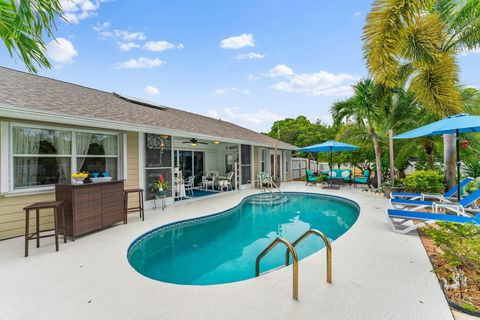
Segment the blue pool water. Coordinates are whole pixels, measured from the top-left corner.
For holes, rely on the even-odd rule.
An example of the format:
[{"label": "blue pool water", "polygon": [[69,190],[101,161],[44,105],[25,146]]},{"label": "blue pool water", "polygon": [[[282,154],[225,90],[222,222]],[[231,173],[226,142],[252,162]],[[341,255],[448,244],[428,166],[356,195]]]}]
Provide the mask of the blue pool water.
[{"label": "blue pool water", "polygon": [[[255,276],[255,260],[259,253],[264,249],[277,237],[282,237],[292,242],[309,229],[315,228],[325,233],[329,239],[335,240],[347,231],[354,223],[358,217],[359,209],[355,203],[346,199],[324,195],[304,193],[285,193],[288,201],[281,205],[269,205],[255,203],[255,196],[246,197],[238,206],[224,212],[203,218],[178,222],[155,229],[136,239],[130,246],[127,254],[129,262],[138,272],[147,277],[168,283],[196,285],[221,284],[249,279]],[[285,260],[285,246],[279,245],[263,258],[261,264],[261,273],[283,265]],[[325,246],[318,237],[312,236],[300,243],[297,247],[298,258],[304,258]]]}]

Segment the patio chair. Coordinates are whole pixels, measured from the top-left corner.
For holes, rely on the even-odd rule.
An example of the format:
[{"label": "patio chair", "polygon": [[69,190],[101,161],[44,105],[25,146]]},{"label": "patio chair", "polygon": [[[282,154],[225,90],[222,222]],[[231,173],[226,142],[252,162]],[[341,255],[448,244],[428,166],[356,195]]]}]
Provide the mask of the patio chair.
[{"label": "patio chair", "polygon": [[[392,192],[390,195],[391,198],[408,199],[412,200],[416,200],[421,199],[419,200],[432,199],[436,199],[440,201],[444,201],[446,199],[451,198],[456,195],[458,188],[457,184],[443,194],[430,194],[420,193],[398,192]],[[461,190],[472,181],[475,179],[468,177],[461,181],[460,186]]]},{"label": "patio chair", "polygon": [[211,170],[213,171],[208,171],[206,175],[204,176],[202,176],[202,188],[205,190],[207,190],[210,185],[213,191],[214,190],[216,182],[216,180],[219,174],[217,171],[215,171]]},{"label": "patio chair", "polygon": [[365,170],[362,177],[355,177],[353,178],[353,182],[356,184],[365,184],[370,185],[370,170]]},{"label": "patio chair", "polygon": [[269,173],[264,172],[260,172],[258,173],[257,174],[257,179],[259,186],[259,187],[263,192],[265,189],[265,187],[272,188],[273,186],[273,180]]},{"label": "patio chair", "polygon": [[[399,233],[405,234],[411,231],[424,226],[440,221],[460,223],[472,223],[480,226],[480,217],[478,216],[469,217],[452,215],[434,213],[420,212],[414,212],[405,210],[387,209],[387,215],[389,223],[393,231]],[[420,220],[423,222],[417,223],[413,223],[415,224],[406,227],[405,223],[414,220]]]},{"label": "patio chair", "polygon": [[230,190],[233,190],[232,181],[234,176],[234,172],[232,171],[231,171],[227,173],[226,177],[227,179],[226,186],[227,192],[230,188]]},{"label": "patio chair", "polygon": [[184,180],[186,181],[184,182],[185,188],[185,192],[188,193],[193,196],[194,185],[195,177],[194,175],[193,175]]},{"label": "patio chair", "polygon": [[311,169],[306,169],[306,184],[307,186],[309,182],[310,183],[312,184],[317,182],[317,178],[316,177]]},{"label": "patio chair", "polygon": [[401,199],[390,199],[390,203],[393,207],[397,209],[401,209],[407,211],[418,211],[427,208],[431,208],[433,212],[437,212],[441,209],[460,215],[467,216],[471,213],[475,214],[480,212],[480,209],[476,207],[476,202],[480,197],[480,188],[478,190],[463,198],[457,203],[445,199],[443,202],[437,202],[417,200]]}]

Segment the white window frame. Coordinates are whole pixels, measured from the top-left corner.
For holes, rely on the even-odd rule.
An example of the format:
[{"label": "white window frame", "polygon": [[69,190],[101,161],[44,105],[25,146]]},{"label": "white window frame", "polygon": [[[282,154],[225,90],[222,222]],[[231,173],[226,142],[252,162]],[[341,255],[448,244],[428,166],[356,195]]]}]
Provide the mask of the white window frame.
[{"label": "white window frame", "polygon": [[[10,122],[8,128],[8,138],[6,139],[2,138],[3,141],[8,141],[8,162],[7,166],[9,174],[8,193],[16,194],[17,193],[31,193],[54,190],[54,185],[49,185],[30,187],[14,188],[14,176],[13,163],[14,157],[69,157],[71,160],[71,172],[76,172],[77,162],[76,139],[77,133],[88,133],[112,135],[117,135],[117,155],[85,155],[81,157],[88,157],[92,158],[96,157],[117,158],[117,175],[118,179],[123,179],[123,162],[122,158],[123,152],[123,136],[122,132],[90,129],[75,128],[50,125],[35,124],[16,122]],[[23,154],[17,155],[13,154],[13,127],[51,130],[66,131],[71,133],[71,154],[65,155],[31,155]],[[2,147],[2,152],[4,151]]]}]

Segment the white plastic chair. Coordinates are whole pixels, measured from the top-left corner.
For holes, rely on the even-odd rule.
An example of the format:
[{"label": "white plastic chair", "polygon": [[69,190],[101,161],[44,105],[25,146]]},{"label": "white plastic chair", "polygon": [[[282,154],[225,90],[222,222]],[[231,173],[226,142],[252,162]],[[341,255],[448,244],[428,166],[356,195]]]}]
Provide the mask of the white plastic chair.
[{"label": "white plastic chair", "polygon": [[193,197],[194,184],[195,176],[192,175],[186,179],[184,183],[185,185],[185,192],[189,192]]},{"label": "white plastic chair", "polygon": [[229,188],[231,190],[233,190],[232,181],[232,180],[234,176],[234,172],[232,171],[231,171],[227,174],[226,179],[227,177],[226,188],[228,192]]},{"label": "white plastic chair", "polygon": [[210,185],[213,191],[214,189],[216,181],[216,180],[219,174],[217,171],[208,171],[206,175],[204,176],[202,176],[202,188],[205,190],[207,190]]}]

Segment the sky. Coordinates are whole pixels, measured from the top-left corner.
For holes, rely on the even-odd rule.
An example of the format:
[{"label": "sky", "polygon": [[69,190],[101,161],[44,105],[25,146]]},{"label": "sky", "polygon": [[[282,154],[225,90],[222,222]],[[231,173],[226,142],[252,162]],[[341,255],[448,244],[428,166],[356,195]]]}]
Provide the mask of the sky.
[{"label": "sky", "polygon": [[[202,1],[104,0],[61,0],[69,23],[58,21],[54,39],[46,39],[48,56],[53,65],[51,70],[39,70],[41,75],[107,91],[126,94],[165,105],[232,122],[257,131],[268,131],[275,120],[303,115],[314,121],[318,119],[328,123],[332,121],[328,111],[332,103],[352,95],[351,85],[367,75],[362,53],[361,31],[372,1],[264,0],[206,0]],[[462,84],[480,88],[480,49],[458,55]],[[20,70],[26,70],[19,59],[9,57],[4,47],[0,47],[0,65]]]}]

